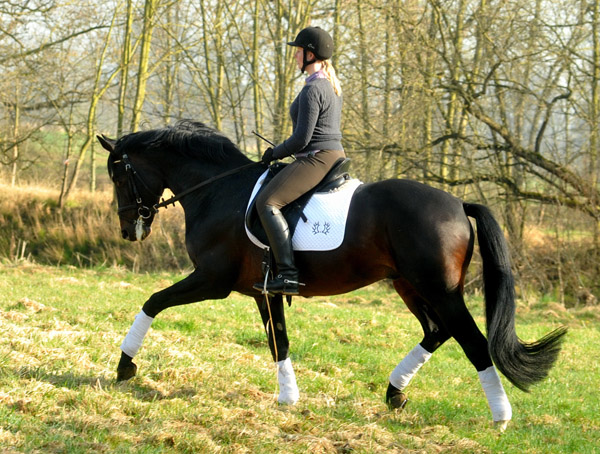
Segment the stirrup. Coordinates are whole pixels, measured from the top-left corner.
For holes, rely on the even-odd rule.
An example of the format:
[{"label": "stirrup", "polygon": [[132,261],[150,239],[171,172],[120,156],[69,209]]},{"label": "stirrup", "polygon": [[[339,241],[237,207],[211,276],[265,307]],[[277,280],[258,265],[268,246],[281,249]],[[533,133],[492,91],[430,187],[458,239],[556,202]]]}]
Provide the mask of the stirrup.
[{"label": "stirrup", "polygon": [[[269,281],[269,266],[267,265],[265,270],[263,270],[264,274],[264,281],[262,282],[258,282],[253,284],[253,288],[256,290],[261,291],[262,295],[274,296],[273,293],[270,293],[267,288],[267,285]],[[262,265],[265,265],[264,261]]]},{"label": "stirrup", "polygon": [[296,296],[294,295],[299,295],[299,287],[306,285],[296,280],[285,278],[280,273],[277,277],[269,281],[268,281],[266,277],[264,283],[257,283],[252,287],[260,291],[264,294],[278,294]]}]

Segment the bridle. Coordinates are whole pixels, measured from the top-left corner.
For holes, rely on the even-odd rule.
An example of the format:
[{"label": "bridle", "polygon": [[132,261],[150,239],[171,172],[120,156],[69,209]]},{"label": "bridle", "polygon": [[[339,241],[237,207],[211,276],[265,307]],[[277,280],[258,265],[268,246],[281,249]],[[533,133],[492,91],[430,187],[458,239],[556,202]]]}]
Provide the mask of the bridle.
[{"label": "bridle", "polygon": [[[158,213],[159,209],[175,203],[185,196],[211,183],[227,176],[232,175],[252,166],[255,166],[261,163],[252,162],[217,175],[206,180],[183,191],[179,194],[155,204],[151,208],[144,204],[136,183],[136,179],[145,187],[145,189],[157,199],[161,196],[156,195],[133,166],[127,154],[123,154],[121,160],[124,164],[129,186],[135,197],[135,203],[118,208],[117,213],[119,214],[125,211],[136,209],[139,217],[144,220],[148,219],[154,214]],[[120,162],[114,160],[113,164]]]},{"label": "bridle", "polygon": [[[152,216],[152,212],[150,208],[144,204],[137,186],[136,183],[136,179],[157,199],[160,197],[153,192],[134,168],[127,154],[123,154],[121,160],[125,166],[125,170],[129,186],[135,197],[135,203],[118,208],[117,213],[119,214],[126,211],[132,210],[137,208],[137,212],[139,217],[145,220]],[[120,161],[114,161],[114,163],[118,163]],[[154,209],[155,214],[158,209]]]}]

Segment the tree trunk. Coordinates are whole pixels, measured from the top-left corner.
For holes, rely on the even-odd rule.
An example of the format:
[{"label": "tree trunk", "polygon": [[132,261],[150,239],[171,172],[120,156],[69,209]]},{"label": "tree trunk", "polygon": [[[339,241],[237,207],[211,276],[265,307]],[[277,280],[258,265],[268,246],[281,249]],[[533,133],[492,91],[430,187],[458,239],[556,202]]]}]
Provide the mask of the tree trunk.
[{"label": "tree trunk", "polygon": [[142,32],[138,74],[137,79],[137,87],[132,112],[130,131],[134,132],[138,130],[141,118],[141,114],[146,94],[146,87],[149,74],[148,70],[152,37],[154,29],[154,22],[157,5],[159,0],[146,0],[144,10],[143,28]]},{"label": "tree trunk", "polygon": [[11,176],[11,187],[15,187],[17,182],[18,172],[19,150],[19,140],[20,118],[21,113],[20,109],[19,92],[19,83],[17,82],[15,89],[15,102],[13,110],[14,114],[13,129],[12,133],[13,137],[14,144],[12,148]]},{"label": "tree trunk", "polygon": [[369,116],[369,77],[368,56],[372,49],[367,44],[367,36],[366,25],[364,22],[362,0],[356,0],[356,9],[358,25],[358,52],[360,89],[360,109],[362,121],[361,136],[359,142],[364,144],[366,150],[365,163],[364,162],[365,173],[364,178],[368,181],[372,181],[374,177],[373,167],[375,163],[373,157],[373,149],[371,142],[371,130]]},{"label": "tree trunk", "polygon": [[[449,74],[450,84],[459,79],[460,71],[460,57],[463,45],[464,16],[465,12],[465,0],[459,0],[455,24],[455,33],[452,39],[452,46],[449,64]],[[444,140],[442,144],[441,155],[441,164],[440,173],[443,180],[453,180],[457,178],[457,168],[456,163],[459,159],[461,154],[459,142],[454,140]],[[445,114],[445,127],[444,136],[450,136],[458,132],[456,115],[459,108],[459,100],[456,92],[452,91],[449,98]],[[451,151],[454,156],[449,156]]]},{"label": "tree trunk", "polygon": [[[260,69],[261,71],[260,56],[259,41],[261,29],[260,20],[261,4],[261,0],[255,0],[253,16],[252,53],[251,51],[252,65],[251,67],[253,83],[253,106],[255,131],[259,133],[263,133],[263,118],[262,103],[261,84]],[[256,153],[258,158],[262,155],[261,150],[265,148],[265,145],[260,138],[256,135]]]},{"label": "tree trunk", "polygon": [[123,131],[125,120],[125,107],[129,76],[129,68],[131,60],[132,48],[131,40],[133,20],[133,0],[127,0],[127,8],[126,12],[124,36],[121,58],[121,76],[119,86],[119,94],[117,106],[117,137],[121,137],[123,135]]}]

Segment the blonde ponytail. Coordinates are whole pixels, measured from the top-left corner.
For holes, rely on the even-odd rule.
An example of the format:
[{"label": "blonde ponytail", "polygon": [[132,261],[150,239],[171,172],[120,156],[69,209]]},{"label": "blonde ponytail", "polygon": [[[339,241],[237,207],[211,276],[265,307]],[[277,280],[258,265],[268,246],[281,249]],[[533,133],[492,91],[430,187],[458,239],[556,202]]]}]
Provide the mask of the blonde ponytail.
[{"label": "blonde ponytail", "polygon": [[337,77],[335,70],[333,66],[329,60],[322,61],[323,65],[322,70],[328,80],[329,80],[333,87],[334,91],[336,95],[340,96],[342,92],[340,81]]}]

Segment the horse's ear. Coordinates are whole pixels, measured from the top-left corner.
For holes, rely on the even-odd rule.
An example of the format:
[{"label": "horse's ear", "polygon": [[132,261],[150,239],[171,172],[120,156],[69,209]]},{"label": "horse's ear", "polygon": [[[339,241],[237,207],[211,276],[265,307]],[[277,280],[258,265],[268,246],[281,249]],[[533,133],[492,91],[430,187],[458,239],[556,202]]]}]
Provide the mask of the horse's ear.
[{"label": "horse's ear", "polygon": [[116,140],[108,138],[108,137],[102,134],[103,135],[97,135],[97,138],[100,143],[103,147],[104,148],[111,153],[113,153],[115,148],[116,142]]}]

